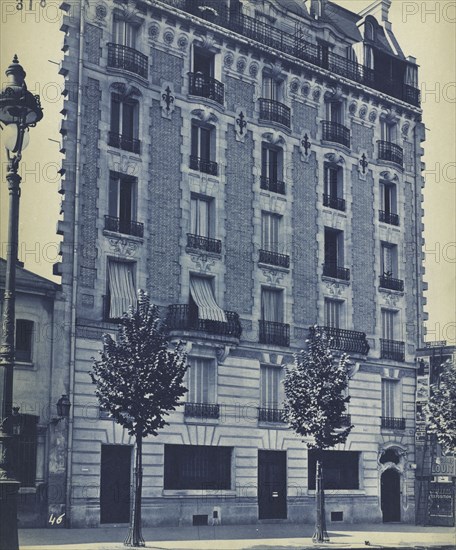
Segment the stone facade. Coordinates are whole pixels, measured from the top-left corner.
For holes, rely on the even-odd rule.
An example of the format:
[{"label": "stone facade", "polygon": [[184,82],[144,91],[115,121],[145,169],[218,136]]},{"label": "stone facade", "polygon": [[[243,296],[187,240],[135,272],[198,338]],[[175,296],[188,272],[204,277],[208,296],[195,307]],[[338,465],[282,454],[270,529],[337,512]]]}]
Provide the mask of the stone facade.
[{"label": "stone facade", "polygon": [[[187,341],[190,361],[206,360],[216,369],[211,401],[212,416],[190,412],[184,405],[170,416],[168,427],[144,445],[144,525],[183,525],[200,521],[235,523],[272,519],[313,522],[315,506],[307,448],[280,420],[281,384],[273,403],[265,399],[265,372],[279,380],[294,351],[303,347],[309,325],[331,326],[339,348],[352,356],[349,412],[354,429],[337,457],[350,457],[353,480],[345,489],[336,484],[327,493],[328,521],[412,521],[414,517],[414,442],[415,348],[422,342],[421,217],[421,145],[424,135],[417,93],[409,81],[392,88],[370,77],[366,59],[353,60],[368,33],[378,63],[397,63],[411,75],[415,70],[414,61],[381,49],[390,30],[385,0],[381,18],[373,9],[351,19],[346,36],[332,22],[335,4],[322,21],[313,1],[310,13],[300,5],[277,0],[232,5],[231,16],[210,1],[178,1],[63,4],[69,92],[65,100],[66,118],[80,121],[81,129],[67,134],[63,215],[58,227],[63,239],[61,271],[69,345],[62,349],[73,403],[67,458],[69,491],[61,502],[71,527],[97,526],[114,521],[103,501],[107,454],[131,449],[132,441],[121,428],[100,414],[87,371],[101,346],[100,333],[117,331],[106,310],[109,291],[109,261],[123,261],[133,270],[135,287],[147,289],[157,305],[174,307],[182,322],[171,334]],[[166,479],[172,444],[187,449],[229,448],[229,473],[220,487],[195,488],[190,480],[180,486]],[[211,277],[214,299],[221,308],[241,317],[242,336],[188,322],[191,277]],[[110,198],[112,173],[132,177],[126,229],[119,229],[125,214],[112,212],[125,195]],[[194,245],[192,207],[197,201],[209,203],[209,235]],[[263,317],[265,291],[281,296],[283,316],[272,321]],[[285,481],[271,490],[264,461],[272,460]],[[265,214],[279,224],[279,242],[272,246],[265,234]],[[120,102],[122,113],[113,135],[113,101]],[[381,388],[394,386],[395,400],[387,405]],[[125,517],[125,506],[117,506],[118,517]],[[394,334],[385,320],[395,318]],[[388,516],[387,507],[396,509],[393,520]],[[79,36],[85,36],[80,59]]]}]

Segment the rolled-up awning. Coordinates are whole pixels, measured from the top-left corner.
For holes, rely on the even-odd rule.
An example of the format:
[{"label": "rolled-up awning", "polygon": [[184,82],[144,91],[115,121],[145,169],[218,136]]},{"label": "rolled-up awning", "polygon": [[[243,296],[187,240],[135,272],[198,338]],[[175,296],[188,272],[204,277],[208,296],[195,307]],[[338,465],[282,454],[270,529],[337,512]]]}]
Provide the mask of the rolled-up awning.
[{"label": "rolled-up awning", "polygon": [[126,262],[109,261],[108,266],[109,286],[110,296],[110,317],[114,319],[122,317],[123,313],[127,311],[130,306],[136,306],[137,299],[135,290],[133,274],[133,264]]},{"label": "rolled-up awning", "polygon": [[202,277],[191,277],[190,284],[191,295],[198,308],[198,315],[199,319],[204,319],[223,322],[227,322],[225,312],[220,308],[216,302],[210,279]]}]

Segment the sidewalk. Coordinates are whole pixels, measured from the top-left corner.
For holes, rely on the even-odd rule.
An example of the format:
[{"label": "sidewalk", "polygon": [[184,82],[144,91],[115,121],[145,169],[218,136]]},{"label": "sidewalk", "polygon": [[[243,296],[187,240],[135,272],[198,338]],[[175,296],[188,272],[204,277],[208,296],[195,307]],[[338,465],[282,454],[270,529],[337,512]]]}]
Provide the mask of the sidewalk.
[{"label": "sidewalk", "polygon": [[[399,524],[364,524],[333,526],[329,529],[330,543],[314,545],[311,540],[313,525],[280,524],[226,525],[209,527],[179,527],[143,528],[143,535],[146,541],[146,548],[157,550],[258,550],[269,549],[280,550],[328,548],[332,550],[352,548],[429,548],[451,550],[456,548],[455,528],[439,527],[427,527]],[[20,550],[124,550],[123,542],[128,530],[127,526],[117,527],[86,529],[23,529],[19,531]]]}]

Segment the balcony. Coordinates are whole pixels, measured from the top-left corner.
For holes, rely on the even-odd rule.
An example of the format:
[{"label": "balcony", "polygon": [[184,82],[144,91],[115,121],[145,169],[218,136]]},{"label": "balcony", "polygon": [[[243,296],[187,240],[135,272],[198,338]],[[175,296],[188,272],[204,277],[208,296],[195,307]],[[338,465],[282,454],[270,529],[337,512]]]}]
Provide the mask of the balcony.
[{"label": "balcony", "polygon": [[284,410],[282,409],[263,407],[258,407],[258,422],[277,423],[285,423],[284,416]]},{"label": "balcony", "polygon": [[367,355],[370,348],[366,338],[366,334],[362,332],[347,330],[334,327],[321,326],[316,328],[325,333],[330,340],[330,348],[344,352],[359,353],[357,354]]},{"label": "balcony", "polygon": [[171,331],[177,330],[190,331],[199,331],[223,337],[229,337],[239,339],[242,333],[242,329],[237,312],[225,311],[227,322],[216,321],[198,318],[198,309],[187,304],[175,304],[168,307],[167,322],[168,329]]},{"label": "balcony", "polygon": [[269,344],[287,347],[289,347],[290,343],[290,329],[289,325],[283,323],[259,320],[259,342],[265,344]]},{"label": "balcony", "polygon": [[224,102],[224,84],[209,76],[204,75],[201,73],[188,73],[189,79],[189,94],[200,97],[213,100],[222,105]]},{"label": "balcony", "polygon": [[386,275],[382,275],[379,277],[380,281],[380,288],[381,288],[398,291],[402,292],[404,289],[404,284],[403,280],[397,279]]},{"label": "balcony", "polygon": [[211,238],[193,234],[187,233],[187,247],[192,249],[201,250],[208,252],[220,254],[221,252],[221,240]]},{"label": "balcony", "polygon": [[398,226],[400,225],[399,221],[399,217],[398,214],[395,214],[390,212],[386,212],[382,210],[379,210],[379,221],[382,222],[386,223],[390,225]]},{"label": "balcony", "polygon": [[396,144],[391,142],[382,140],[378,140],[378,160],[383,160],[391,162],[403,168],[403,149]]},{"label": "balcony", "polygon": [[117,217],[105,215],[105,222],[104,229],[106,230],[142,238],[144,234],[144,224],[140,222],[135,221],[123,220]]},{"label": "balcony", "polygon": [[405,418],[383,417],[382,415],[381,420],[381,429],[400,430],[405,430],[406,426]]},{"label": "balcony", "polygon": [[260,112],[259,116],[260,120],[274,122],[279,123],[289,128],[291,124],[290,108],[283,104],[277,101],[269,99],[261,98],[259,100]]},{"label": "balcony", "polygon": [[108,136],[108,145],[116,148],[135,153],[140,155],[140,147],[141,143],[139,139],[127,137],[121,134],[117,134],[109,131]]},{"label": "balcony", "polygon": [[405,343],[400,341],[380,339],[381,354],[381,358],[392,360],[400,362],[405,362]]},{"label": "balcony", "polygon": [[290,256],[271,251],[260,249],[259,252],[259,262],[266,264],[285,268],[289,268],[290,264]]},{"label": "balcony", "polygon": [[323,194],[323,205],[332,209],[338,210],[341,211],[345,211],[346,207],[346,204],[344,199],[331,195]]},{"label": "balcony", "polygon": [[350,130],[346,127],[341,124],[335,122],[327,121],[322,121],[322,140],[335,143],[338,143],[350,149]]},{"label": "balcony", "polygon": [[336,265],[336,263],[332,263],[327,263],[323,264],[323,275],[328,277],[335,278],[341,280],[350,281],[350,269],[342,267]]},{"label": "balcony", "polygon": [[123,45],[112,43],[108,43],[108,67],[112,68],[121,69],[138,75],[146,79],[148,78],[148,57],[135,49]]},{"label": "balcony", "polygon": [[199,157],[191,155],[190,158],[190,163],[189,165],[191,169],[195,170],[215,176],[219,175],[218,174],[218,164],[213,161]]},{"label": "balcony", "polygon": [[279,181],[262,176],[261,175],[260,181],[260,185],[261,189],[272,192],[280,194],[285,195],[285,184],[283,181]]},{"label": "balcony", "polygon": [[184,408],[184,416],[189,417],[207,419],[218,419],[219,417],[220,408],[218,404],[200,403],[185,403]]}]

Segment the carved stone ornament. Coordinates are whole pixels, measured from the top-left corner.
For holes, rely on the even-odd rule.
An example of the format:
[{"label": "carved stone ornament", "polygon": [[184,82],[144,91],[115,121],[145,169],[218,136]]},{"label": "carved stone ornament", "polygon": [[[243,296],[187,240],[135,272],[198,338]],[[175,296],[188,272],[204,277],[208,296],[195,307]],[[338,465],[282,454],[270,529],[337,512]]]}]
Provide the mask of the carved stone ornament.
[{"label": "carved stone ornament", "polygon": [[336,86],[326,91],[324,95],[325,99],[326,100],[335,102],[339,102],[345,99],[346,96],[343,92],[342,88],[340,86]]},{"label": "carved stone ornament", "polygon": [[202,254],[194,255],[190,255],[192,262],[199,268],[200,272],[209,273],[216,264],[216,260],[208,255]]},{"label": "carved stone ornament", "polygon": [[272,145],[284,145],[285,141],[283,137],[280,133],[273,131],[265,133],[262,134],[262,138],[266,141],[267,141]]},{"label": "carved stone ornament", "polygon": [[244,109],[238,109],[235,120],[235,132],[236,140],[243,143],[247,134],[246,127],[247,127],[247,123],[245,114],[246,110]]},{"label": "carved stone ornament", "polygon": [[130,83],[125,84],[120,82],[114,82],[110,87],[110,89],[119,95],[122,100],[126,100],[130,98],[140,97],[141,93],[138,88]]},{"label": "carved stone ornament", "polygon": [[310,154],[311,144],[309,137],[309,133],[305,131],[300,140],[300,148],[301,158],[304,162],[308,162]]},{"label": "carved stone ornament", "polygon": [[400,297],[399,295],[388,292],[382,292],[383,295],[383,299],[386,304],[393,307],[396,307]]},{"label": "carved stone ornament", "polygon": [[206,36],[202,37],[198,42],[197,44],[199,48],[214,52],[219,50],[219,48],[216,43],[213,33],[207,33]]},{"label": "carved stone ornament", "polygon": [[218,122],[218,119],[216,115],[210,111],[206,109],[195,109],[191,111],[191,114],[200,119],[202,122],[207,123],[212,123],[214,124]]},{"label": "carved stone ornament", "polygon": [[358,165],[358,169],[359,175],[361,180],[366,180],[367,173],[367,169],[369,165],[368,159],[365,151],[363,151],[359,160]]},{"label": "carved stone ornament", "polygon": [[345,285],[339,285],[339,283],[333,282],[326,282],[326,288],[329,294],[333,296],[342,296],[344,293],[346,289]]},{"label": "carved stone ornament", "polygon": [[281,284],[284,274],[283,272],[272,269],[262,268],[261,270],[266,279],[267,282],[273,285]]},{"label": "carved stone ornament", "polygon": [[345,163],[344,157],[342,155],[334,153],[327,153],[323,156],[327,161],[333,164],[342,165],[346,164]]},{"label": "carved stone ornament", "polygon": [[123,238],[109,238],[109,243],[113,252],[120,255],[125,256],[132,257],[130,256],[135,256],[137,252],[139,247],[139,243]]},{"label": "carved stone ornament", "polygon": [[382,171],[380,174],[380,178],[385,181],[394,183],[398,183],[399,179],[397,174],[389,170],[385,170],[387,171]]},{"label": "carved stone ornament", "polygon": [[169,82],[164,82],[161,89],[160,96],[160,103],[162,111],[162,115],[164,118],[171,119],[171,115],[175,109],[175,97],[174,92],[173,83]]},{"label": "carved stone ornament", "polygon": [[269,66],[269,73],[272,79],[276,81],[279,81],[284,80],[283,69],[283,68],[280,62],[277,62]]},{"label": "carved stone ornament", "polygon": [[216,347],[216,356],[218,364],[223,364],[230,352],[230,346],[227,346],[221,345]]},{"label": "carved stone ornament", "polygon": [[352,116],[356,115],[357,109],[357,103],[354,101],[352,101],[349,106],[349,114]]}]

